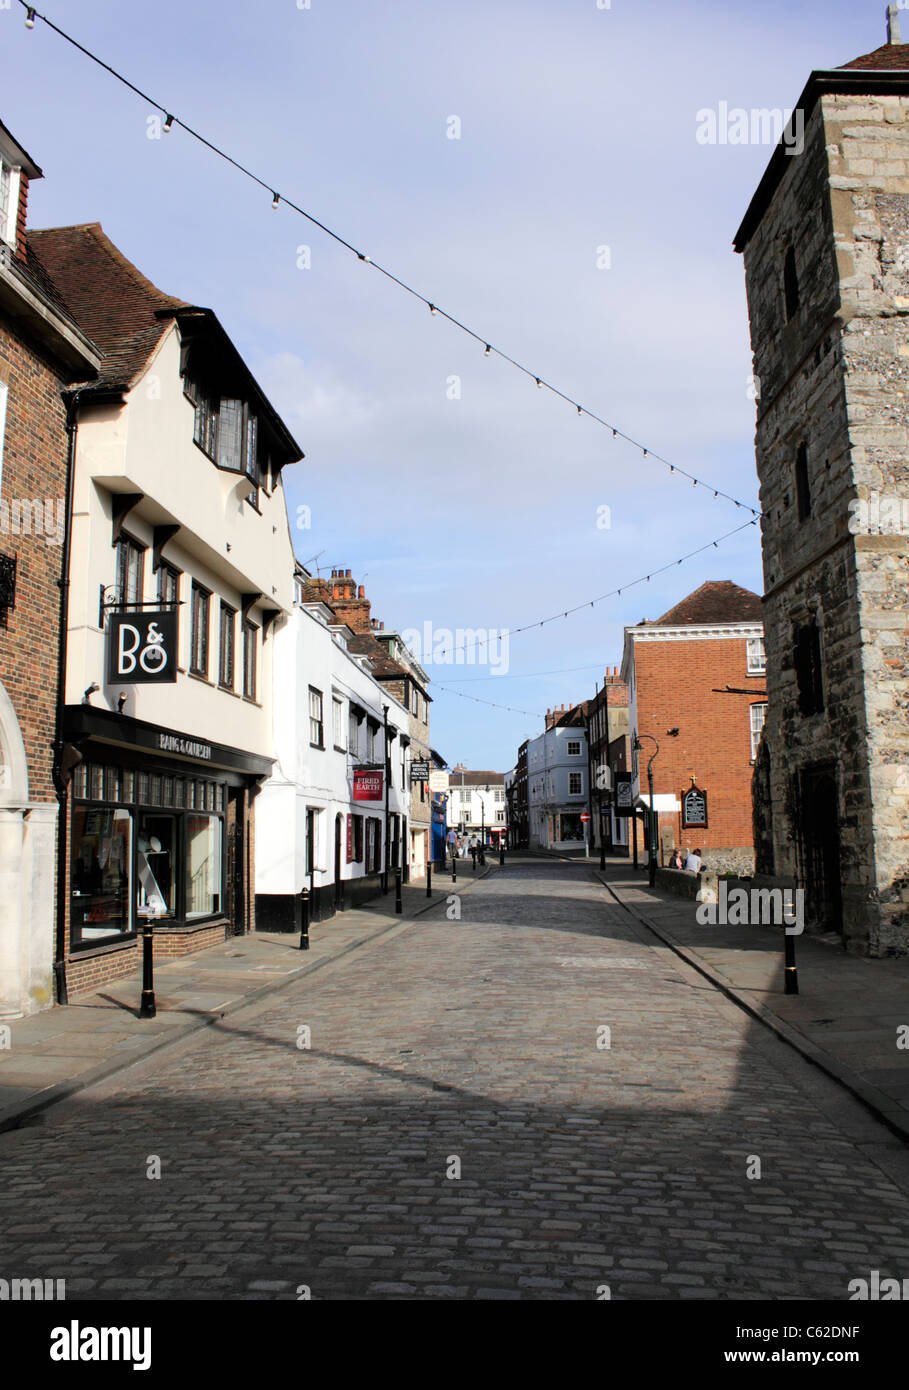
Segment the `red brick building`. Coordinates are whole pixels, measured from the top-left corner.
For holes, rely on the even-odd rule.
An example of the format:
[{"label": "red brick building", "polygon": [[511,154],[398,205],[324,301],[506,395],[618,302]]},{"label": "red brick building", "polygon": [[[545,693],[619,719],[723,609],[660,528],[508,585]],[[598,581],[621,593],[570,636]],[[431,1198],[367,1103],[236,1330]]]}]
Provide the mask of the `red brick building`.
[{"label": "red brick building", "polygon": [[58,804],[55,776],[55,739],[59,737],[58,716],[59,637],[66,556],[66,505],[68,489],[67,412],[62,395],[70,382],[95,377],[101,355],[60,304],[57,290],[27,249],[25,225],[29,185],[42,172],[6,128],[0,125],[0,886],[0,1017],[30,1013],[52,1003],[57,902],[55,869]]},{"label": "red brick building", "polygon": [[[638,812],[639,848],[648,844],[648,761],[660,745],[653,762],[655,804],[658,812],[660,859],[665,862],[672,847],[701,847],[707,868],[750,872],[753,868],[751,776],[766,711],[765,658],[759,596],[729,581],[708,581],[657,620],[626,628],[622,677],[628,686],[634,799]],[[642,744],[634,756],[635,738]]]}]

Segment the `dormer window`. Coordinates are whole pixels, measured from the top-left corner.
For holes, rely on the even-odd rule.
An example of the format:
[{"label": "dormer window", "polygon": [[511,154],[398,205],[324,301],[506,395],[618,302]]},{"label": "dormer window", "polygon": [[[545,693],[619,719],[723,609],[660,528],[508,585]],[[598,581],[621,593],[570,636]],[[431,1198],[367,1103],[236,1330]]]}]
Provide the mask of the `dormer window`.
[{"label": "dormer window", "polygon": [[7,160],[0,157],[0,240],[10,246],[15,247],[17,243],[17,230],[20,174],[18,169],[9,164]]}]

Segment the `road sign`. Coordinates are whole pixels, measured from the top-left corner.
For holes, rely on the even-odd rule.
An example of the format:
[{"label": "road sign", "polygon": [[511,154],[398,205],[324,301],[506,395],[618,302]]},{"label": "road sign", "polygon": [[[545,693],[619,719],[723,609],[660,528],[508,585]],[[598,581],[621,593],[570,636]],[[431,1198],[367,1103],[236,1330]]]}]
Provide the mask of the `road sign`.
[{"label": "road sign", "polygon": [[580,818],[583,824],[584,823],[588,822],[590,819],[589,813],[585,812],[582,812]]}]

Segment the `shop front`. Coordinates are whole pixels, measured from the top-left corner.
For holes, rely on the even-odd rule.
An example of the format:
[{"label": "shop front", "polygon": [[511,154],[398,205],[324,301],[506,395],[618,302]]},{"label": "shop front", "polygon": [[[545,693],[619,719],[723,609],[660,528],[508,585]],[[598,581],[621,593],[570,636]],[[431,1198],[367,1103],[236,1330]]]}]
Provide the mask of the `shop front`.
[{"label": "shop front", "polygon": [[271,760],[89,706],[66,707],[65,738],[79,756],[70,782],[68,927],[65,944],[67,981],[70,992],[92,987],[135,968],[138,933],[145,920],[154,923],[156,955],[182,955],[250,931],[253,894],[253,798],[272,765]]}]

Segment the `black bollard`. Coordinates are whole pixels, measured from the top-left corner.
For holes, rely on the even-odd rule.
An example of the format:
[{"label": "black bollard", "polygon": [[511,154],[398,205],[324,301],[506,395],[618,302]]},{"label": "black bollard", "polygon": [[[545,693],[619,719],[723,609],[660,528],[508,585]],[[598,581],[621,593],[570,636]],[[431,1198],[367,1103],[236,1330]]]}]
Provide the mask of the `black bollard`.
[{"label": "black bollard", "polygon": [[401,914],[403,910],[402,901],[402,870],[399,866],[395,871],[395,914]]},{"label": "black bollard", "polygon": [[310,913],[310,894],[308,889],[304,888],[301,892],[301,925],[299,949],[305,951],[310,949],[309,935]]},{"label": "black bollard", "polygon": [[432,898],[432,864],[430,860],[427,864],[427,869],[426,898]]},{"label": "black bollard", "polygon": [[505,851],[504,846],[500,846],[499,855],[499,861],[500,867],[504,867],[505,861]]},{"label": "black bollard", "polygon": [[457,860],[456,855],[457,854],[453,853],[452,858],[452,882],[457,882]]},{"label": "black bollard", "polygon": [[600,851],[600,862],[599,866],[601,871],[604,871],[606,867],[605,854],[605,842],[601,842]]},{"label": "black bollard", "polygon": [[795,954],[795,939],[784,927],[784,994],[789,995],[795,995],[799,994],[798,975]]},{"label": "black bollard", "polygon": [[145,919],[142,927],[143,967],[142,989],[139,1014],[139,1018],[154,1018],[156,1014],[153,973],[153,925],[151,919]]}]

